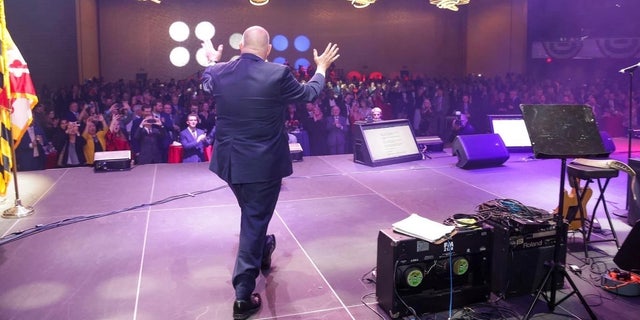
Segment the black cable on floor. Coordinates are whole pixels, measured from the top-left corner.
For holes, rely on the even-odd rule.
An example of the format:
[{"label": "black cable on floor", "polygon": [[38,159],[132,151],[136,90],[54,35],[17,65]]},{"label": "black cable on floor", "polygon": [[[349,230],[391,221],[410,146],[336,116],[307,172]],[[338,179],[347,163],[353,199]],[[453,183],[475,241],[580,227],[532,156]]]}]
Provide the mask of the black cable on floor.
[{"label": "black cable on floor", "polygon": [[361,297],[361,301],[363,305],[369,309],[379,317],[380,319],[385,320],[384,316],[368,304],[365,301],[366,298],[371,297],[375,297],[376,292],[372,292],[372,293],[365,294],[365,295]]},{"label": "black cable on floor", "polygon": [[117,214],[135,210],[138,209],[166,203],[180,199],[190,197],[194,197],[203,194],[220,190],[228,187],[228,185],[224,185],[212,189],[192,192],[168,197],[154,202],[141,204],[118,210],[105,213],[101,213],[85,216],[80,216],[66,219],[46,224],[39,224],[29,229],[14,232],[0,238],[0,246],[41,232],[68,225],[104,217]]},{"label": "black cable on floor", "polygon": [[374,277],[373,273],[377,268],[377,266],[375,266],[368,271],[362,275],[360,279],[361,283],[366,284],[371,284],[371,283],[375,284],[376,282],[375,275]]}]

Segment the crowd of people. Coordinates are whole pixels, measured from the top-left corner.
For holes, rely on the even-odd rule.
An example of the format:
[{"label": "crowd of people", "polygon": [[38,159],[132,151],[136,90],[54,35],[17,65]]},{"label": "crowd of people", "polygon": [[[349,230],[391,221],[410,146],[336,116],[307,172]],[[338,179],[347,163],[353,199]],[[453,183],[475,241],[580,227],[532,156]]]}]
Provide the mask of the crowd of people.
[{"label": "crowd of people", "polygon": [[[456,135],[491,132],[487,114],[520,114],[519,104],[586,104],[592,107],[599,123],[614,123],[614,129],[624,133],[629,126],[629,104],[633,103],[634,115],[638,106],[637,94],[630,100],[626,78],[570,80],[535,79],[524,75],[510,74],[495,77],[469,76],[457,79],[413,76],[405,75],[389,79],[344,79],[331,70],[323,91],[316,100],[306,103],[291,103],[283,117],[284,128],[293,136],[303,133],[307,137],[311,155],[351,153],[351,127],[360,121],[408,119],[416,136],[439,136],[446,143],[451,142]],[[16,149],[17,167],[21,171],[60,167],[89,166],[93,164],[94,152],[130,150],[135,164],[143,164],[168,162],[169,146],[179,143],[182,147],[182,162],[208,161],[216,125],[215,99],[203,90],[199,74],[184,80],[138,80],[110,82],[92,79],[80,84],[54,90],[44,87],[38,91],[39,103],[34,110],[34,120]],[[305,82],[311,73],[301,68],[293,71],[300,81]],[[638,121],[635,116],[631,122],[632,129]]]}]

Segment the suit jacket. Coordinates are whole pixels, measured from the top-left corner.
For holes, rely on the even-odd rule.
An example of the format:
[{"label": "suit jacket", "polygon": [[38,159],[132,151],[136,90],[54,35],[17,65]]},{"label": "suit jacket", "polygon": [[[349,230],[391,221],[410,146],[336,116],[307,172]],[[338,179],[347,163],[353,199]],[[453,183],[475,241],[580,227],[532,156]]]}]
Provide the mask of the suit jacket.
[{"label": "suit jacket", "polygon": [[227,183],[251,183],[280,179],[292,173],[292,166],[289,153],[287,133],[284,124],[284,112],[288,102],[295,101],[310,101],[316,98],[324,86],[324,76],[316,74],[305,84],[300,84],[287,66],[266,62],[256,55],[243,53],[239,59],[225,63],[218,63],[205,69],[202,77],[204,89],[215,97],[217,115],[214,151],[209,168]]},{"label": "suit jacket", "polygon": [[[15,150],[16,161],[15,162],[18,171],[43,170],[45,167],[45,151],[42,144],[32,141],[29,133],[25,133],[19,144],[17,146]],[[44,132],[38,125],[33,125],[34,134],[39,136],[46,137]],[[37,148],[39,153],[38,157],[34,157],[34,152],[33,148]]]},{"label": "suit jacket", "polygon": [[329,116],[325,117],[325,129],[328,135],[332,135],[345,136],[349,129],[350,129],[349,124],[347,118],[342,116],[338,116],[338,121],[342,128],[336,126],[335,120],[334,116]]},{"label": "suit jacket", "polygon": [[139,141],[135,138],[136,136],[136,132],[140,129],[140,125],[143,119],[142,117],[135,117],[133,118],[131,127],[130,134],[129,138],[131,147],[132,155],[135,158],[140,151],[140,146]]},{"label": "suit jacket", "polygon": [[179,133],[181,133],[177,130],[174,130],[174,125],[176,125],[175,118],[172,114],[168,114],[164,112],[161,113],[161,118],[164,119],[163,122],[165,128],[167,132],[167,136],[169,139],[169,146],[174,140],[177,141],[179,140]]},{"label": "suit jacket", "polygon": [[[329,153],[332,154],[336,152],[340,153],[345,151],[347,136],[348,131],[350,128],[347,118],[342,116],[338,116],[338,122],[343,128],[336,126],[336,122],[333,116],[327,116],[325,120],[326,143],[329,148]],[[336,151],[335,147],[339,148]]]},{"label": "suit jacket", "polygon": [[140,128],[136,131],[134,139],[139,143],[140,152],[136,160],[136,164],[142,164],[159,163],[163,162],[164,157],[162,151],[161,145],[166,131],[155,125],[153,125],[150,132],[143,128]]},{"label": "suit jacket", "polygon": [[165,134],[163,136],[162,147],[167,150],[168,150],[168,148],[174,140],[173,138],[176,137],[177,133],[173,133],[173,127],[174,123],[169,115],[163,112],[162,112],[158,114],[157,114],[161,120],[163,125],[163,127],[159,127],[159,129],[164,130]]},{"label": "suit jacket", "polygon": [[[182,162],[204,162],[205,158],[204,151],[205,153],[205,148],[208,144],[207,139],[197,142],[193,136],[189,128],[180,131],[180,142],[183,148],[183,155]],[[196,136],[199,136],[206,133],[204,130],[196,128]]]}]

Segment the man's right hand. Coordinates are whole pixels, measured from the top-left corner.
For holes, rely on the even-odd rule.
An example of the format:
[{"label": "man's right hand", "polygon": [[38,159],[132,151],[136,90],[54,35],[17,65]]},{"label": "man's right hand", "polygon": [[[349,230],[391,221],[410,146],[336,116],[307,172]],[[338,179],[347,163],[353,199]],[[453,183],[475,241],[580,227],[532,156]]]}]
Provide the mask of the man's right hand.
[{"label": "man's right hand", "polygon": [[325,74],[327,69],[330,67],[333,62],[337,60],[341,56],[338,54],[339,48],[336,44],[329,43],[322,54],[318,55],[317,49],[313,49],[314,60],[317,66],[316,71],[320,73]]}]

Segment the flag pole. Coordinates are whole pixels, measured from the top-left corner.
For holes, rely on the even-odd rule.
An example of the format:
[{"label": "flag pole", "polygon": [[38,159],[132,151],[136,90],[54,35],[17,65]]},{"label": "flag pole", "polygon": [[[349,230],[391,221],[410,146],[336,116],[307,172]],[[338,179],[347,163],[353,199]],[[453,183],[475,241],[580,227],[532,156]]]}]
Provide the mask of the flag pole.
[{"label": "flag pole", "polygon": [[[20,199],[17,178],[17,170],[16,155],[14,147],[15,143],[13,137],[12,126],[6,129],[8,130],[8,142],[11,153],[11,170],[13,174],[15,197],[15,203],[14,207],[5,210],[2,215],[3,218],[20,218],[28,216],[34,213],[35,211],[32,207],[28,207],[23,206]],[[0,0],[0,31],[2,34],[0,35],[2,56],[2,79],[4,94],[6,94],[7,102],[10,101],[10,96],[9,92],[11,88],[8,75],[9,70],[7,60],[7,39],[13,43],[8,34],[4,7],[4,0]],[[2,119],[4,123],[4,117],[9,117],[11,116],[6,114],[7,110],[2,110],[3,114]],[[3,107],[10,107],[7,105]],[[29,124],[27,121],[27,127]],[[34,147],[38,147],[35,144]]]},{"label": "flag pole", "polygon": [[[18,182],[16,155],[15,156],[14,141],[11,134],[9,141],[11,151],[12,163],[12,172],[14,184],[15,198],[15,205],[12,207],[5,210],[2,215],[3,218],[9,218],[16,219],[21,218],[32,215],[35,211],[32,207],[28,206],[23,206],[20,199],[19,195]],[[38,147],[35,144],[34,147]]]}]

